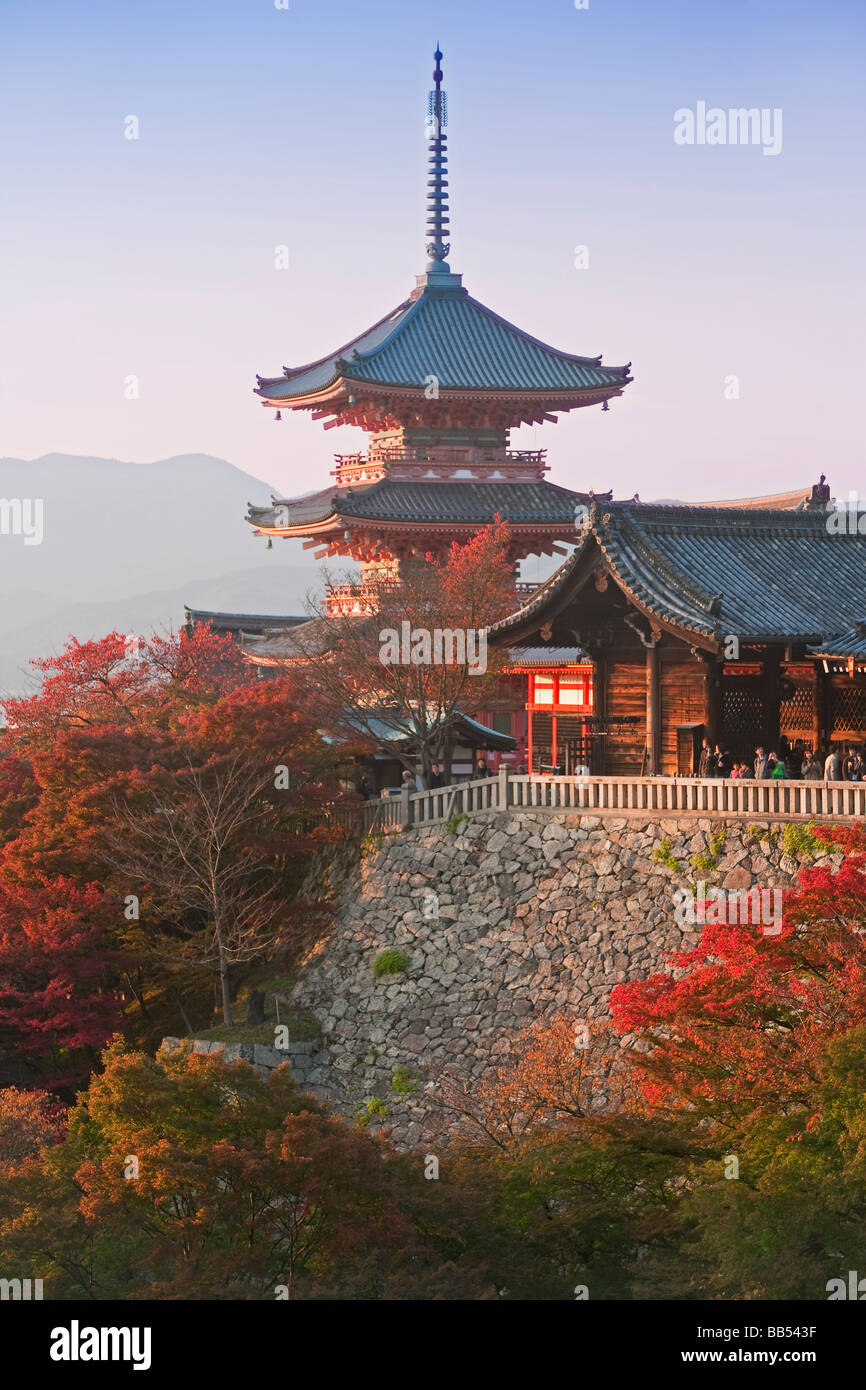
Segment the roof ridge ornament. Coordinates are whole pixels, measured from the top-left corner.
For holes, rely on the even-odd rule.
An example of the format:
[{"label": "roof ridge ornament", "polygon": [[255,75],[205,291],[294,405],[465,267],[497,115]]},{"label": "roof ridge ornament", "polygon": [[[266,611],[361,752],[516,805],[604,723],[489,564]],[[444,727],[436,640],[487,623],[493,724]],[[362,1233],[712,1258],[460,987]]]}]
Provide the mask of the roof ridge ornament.
[{"label": "roof ridge ornament", "polygon": [[427,234],[430,238],[426,247],[429,260],[426,268],[428,273],[438,271],[451,272],[446,259],[451,247],[445,239],[450,220],[449,215],[447,188],[447,138],[444,132],[447,124],[447,93],[442,90],[441,51],[438,44],[434,56],[436,64],[433,75],[435,87],[428,95],[428,115],[424,126],[428,134],[428,205]]},{"label": "roof ridge ornament", "polygon": [[424,275],[417,277],[416,295],[426,288],[461,290],[462,277],[452,274],[447,259],[450,250],[449,233],[448,173],[447,164],[447,94],[442,87],[441,49],[437,45],[434,55],[436,65],[433,73],[434,87],[428,94],[428,111],[425,123],[425,132],[428,138],[428,158],[426,248],[428,259]]}]

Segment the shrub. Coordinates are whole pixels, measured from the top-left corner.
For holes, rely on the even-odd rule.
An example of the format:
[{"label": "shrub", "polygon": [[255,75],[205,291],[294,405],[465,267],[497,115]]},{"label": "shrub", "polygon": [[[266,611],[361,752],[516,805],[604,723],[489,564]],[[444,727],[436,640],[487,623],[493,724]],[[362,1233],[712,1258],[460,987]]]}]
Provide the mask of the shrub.
[{"label": "shrub", "polygon": [[369,1125],[371,1120],[375,1115],[383,1118],[387,1116],[387,1109],[381,1098],[375,1097],[368,1100],[358,1107],[356,1114],[359,1123],[365,1126]]},{"label": "shrub", "polygon": [[451,817],[445,821],[445,828],[448,834],[455,835],[462,823],[468,821],[468,816],[465,812]]},{"label": "shrub", "polygon": [[408,1068],[404,1065],[400,1065],[395,1069],[391,1083],[391,1090],[402,1095],[407,1095],[414,1094],[418,1089],[418,1084],[417,1080],[409,1075]]},{"label": "shrub", "polygon": [[665,838],[660,841],[659,847],[655,849],[651,852],[651,858],[653,862],[668,868],[674,872],[681,872],[681,865],[672,852],[672,842],[669,838]]},{"label": "shrub", "polygon": [[396,974],[408,970],[410,963],[410,959],[404,952],[396,948],[386,948],[376,959],[373,965],[373,971],[376,978],[389,974]]},{"label": "shrub", "polygon": [[720,858],[725,848],[727,837],[726,828],[722,827],[710,836],[708,850],[691,856],[690,862],[697,871],[708,873],[713,872],[718,866]]},{"label": "shrub", "polygon": [[785,855],[794,858],[804,853],[813,858],[819,851],[820,847],[816,840],[814,823],[810,822],[806,825],[794,822],[789,822],[784,826],[781,839],[782,848]]},{"label": "shrub", "polygon": [[725,848],[727,837],[727,831],[724,827],[720,827],[710,838],[710,852],[717,858],[721,856]]}]

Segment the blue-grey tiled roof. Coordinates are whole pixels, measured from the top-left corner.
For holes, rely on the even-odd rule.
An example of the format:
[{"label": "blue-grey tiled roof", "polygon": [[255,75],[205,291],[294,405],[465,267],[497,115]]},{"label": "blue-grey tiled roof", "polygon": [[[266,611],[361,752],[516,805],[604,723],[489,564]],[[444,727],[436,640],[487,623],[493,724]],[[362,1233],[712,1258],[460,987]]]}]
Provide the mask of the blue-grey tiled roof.
[{"label": "blue-grey tiled roof", "polygon": [[510,665],[524,668],[573,665],[580,664],[590,664],[592,659],[582,648],[575,646],[569,647],[549,645],[543,646],[514,647],[507,650],[507,657]]},{"label": "blue-grey tiled roof", "polygon": [[[866,618],[858,621],[846,631],[828,637],[812,648],[812,653],[818,657],[866,659]],[[866,602],[862,608],[866,615]]]},{"label": "blue-grey tiled roof", "polygon": [[404,301],[395,311],[333,354],[303,368],[287,369],[281,378],[259,378],[258,394],[271,401],[288,401],[315,393],[340,378],[385,386],[425,388],[431,376],[436,378],[438,389],[511,392],[574,392],[622,388],[630,379],[628,367],[603,367],[600,357],[587,358],[560,351],[527,334],[468,295],[463,288],[447,291],[427,286],[418,297]]},{"label": "blue-grey tiled roof", "polygon": [[648,612],[687,631],[721,642],[729,634],[744,642],[777,641],[821,642],[825,633],[838,632],[846,617],[853,623],[866,609],[866,537],[828,532],[825,510],[757,510],[610,502],[594,507],[577,550],[522,608],[490,629],[492,633],[529,634],[567,604],[571,588],[581,582],[590,554],[595,550],[620,587]]},{"label": "blue-grey tiled roof", "polygon": [[497,512],[504,521],[514,524],[553,524],[573,528],[576,504],[588,502],[588,496],[542,480],[533,482],[407,481],[385,477],[372,483],[339,489],[333,488],[311,497],[277,504],[272,508],[250,507],[247,519],[253,526],[265,528],[311,525],[337,515],[362,520],[403,521],[422,524],[444,522],[482,526],[490,523]]}]

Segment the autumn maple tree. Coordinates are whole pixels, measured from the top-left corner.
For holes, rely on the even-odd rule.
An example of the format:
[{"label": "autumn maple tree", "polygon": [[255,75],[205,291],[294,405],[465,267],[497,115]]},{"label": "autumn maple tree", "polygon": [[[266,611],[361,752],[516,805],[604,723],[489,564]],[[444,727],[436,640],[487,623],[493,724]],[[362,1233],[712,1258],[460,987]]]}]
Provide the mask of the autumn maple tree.
[{"label": "autumn maple tree", "polygon": [[[413,771],[418,757],[425,780],[437,759],[449,770],[457,717],[480,708],[499,687],[504,659],[502,651],[487,646],[485,628],[515,607],[514,566],[509,557],[510,532],[498,517],[463,546],[453,542],[444,561],[419,554],[402,563],[398,579],[387,574],[367,578],[361,599],[364,612],[335,611],[293,634],[296,645],[310,658],[304,681],[314,697],[324,726],[369,750],[383,748]],[[435,634],[440,633],[441,654],[436,660]]]},{"label": "autumn maple tree", "polygon": [[[192,634],[131,640],[118,633],[87,643],[72,642],[61,656],[37,663],[44,680],[37,694],[6,702],[9,726],[0,772],[0,963],[0,1045],[31,1061],[38,1074],[72,1085],[88,1072],[105,1041],[127,1027],[132,994],[142,1012],[177,979],[213,976],[221,982],[224,1019],[231,1023],[231,971],[284,944],[302,913],[292,905],[310,841],[301,823],[318,802],[335,795],[332,757],[292,680],[252,681],[232,640],[197,627]],[[158,1007],[148,1026],[158,1027]]]},{"label": "autumn maple tree", "polygon": [[226,1065],[219,1056],[160,1052],[155,1058],[114,1045],[105,1052],[103,1069],[72,1111],[63,1141],[24,1158],[0,1194],[0,1262],[45,1278],[47,1298],[189,1298],[275,1299],[411,1297],[445,1285],[471,1298],[483,1295],[486,1279],[474,1270],[449,1272],[449,1254],[460,1250],[452,1219],[425,1188],[421,1164],[400,1156],[363,1128],[341,1119],[296,1088],[287,1065],[264,1079],[245,1061]]},{"label": "autumn maple tree", "polygon": [[0,1088],[0,1178],[12,1174],[21,1162],[38,1154],[44,1147],[57,1141],[60,1137],[63,1124],[63,1117],[54,1098],[48,1093],[40,1090],[23,1090],[16,1087]]},{"label": "autumn maple tree", "polygon": [[616,986],[610,998],[614,1024],[643,1044],[631,1057],[642,1078],[648,1101],[675,1110],[682,1107],[727,1126],[744,1114],[788,1112],[803,1107],[820,1073],[820,1059],[829,1040],[866,1020],[866,837],[862,830],[844,832],[822,831],[829,847],[847,849],[838,870],[829,863],[801,871],[798,884],[786,893],[780,934],[767,933],[758,925],[706,925],[697,948],[671,958],[679,974],[657,973],[646,979]]},{"label": "autumn maple tree", "polygon": [[446,1068],[437,1087],[438,1107],[458,1122],[459,1131],[466,1139],[492,1144],[504,1151],[541,1129],[566,1125],[586,1127],[628,1104],[634,1089],[632,1074],[618,1046],[618,1039],[608,1019],[578,1020],[562,1015],[539,1019],[511,1041],[502,1062],[493,1068],[478,1082],[469,1082],[458,1072]]}]

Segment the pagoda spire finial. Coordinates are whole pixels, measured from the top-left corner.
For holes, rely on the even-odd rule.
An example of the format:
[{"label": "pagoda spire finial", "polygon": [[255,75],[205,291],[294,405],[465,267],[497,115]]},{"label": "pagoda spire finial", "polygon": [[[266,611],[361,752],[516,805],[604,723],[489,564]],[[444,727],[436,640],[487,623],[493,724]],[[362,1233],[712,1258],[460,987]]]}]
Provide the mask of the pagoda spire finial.
[{"label": "pagoda spire finial", "polygon": [[427,273],[451,273],[447,262],[450,246],[447,240],[449,221],[447,167],[447,138],[444,132],[447,124],[447,96],[441,86],[443,74],[441,68],[442,53],[437,42],[434,58],[436,65],[433,75],[435,87],[429,94],[426,127],[429,133],[428,155],[427,252],[428,258]]}]

